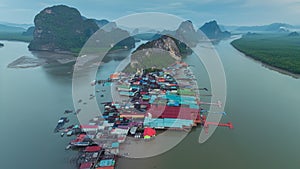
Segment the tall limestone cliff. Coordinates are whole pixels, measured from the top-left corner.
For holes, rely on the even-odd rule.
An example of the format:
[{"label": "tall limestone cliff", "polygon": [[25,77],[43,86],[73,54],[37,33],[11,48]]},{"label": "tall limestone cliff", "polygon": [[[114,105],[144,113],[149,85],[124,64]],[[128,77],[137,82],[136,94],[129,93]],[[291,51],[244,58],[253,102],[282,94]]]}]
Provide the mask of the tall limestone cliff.
[{"label": "tall limestone cliff", "polygon": [[100,28],[97,25],[93,20],[89,19],[83,19],[80,13],[77,9],[73,8],[63,5],[59,5],[46,8],[36,15],[34,21],[35,27],[33,35],[33,39],[29,45],[29,49],[32,50],[51,51],[60,52],[64,51],[71,52],[78,52],[90,36]]},{"label": "tall limestone cliff", "polygon": [[191,47],[195,47],[200,40],[201,39],[201,35],[196,32],[198,31],[195,30],[193,25],[191,21],[189,20],[188,20],[181,23],[176,31],[175,36],[175,38],[186,44]]},{"label": "tall limestone cliff", "polygon": [[231,33],[227,31],[221,31],[221,30],[219,26],[215,20],[213,21],[211,21],[206,23],[200,28],[198,29],[201,31],[210,39],[215,40],[220,40],[225,38],[229,38],[231,35]]}]

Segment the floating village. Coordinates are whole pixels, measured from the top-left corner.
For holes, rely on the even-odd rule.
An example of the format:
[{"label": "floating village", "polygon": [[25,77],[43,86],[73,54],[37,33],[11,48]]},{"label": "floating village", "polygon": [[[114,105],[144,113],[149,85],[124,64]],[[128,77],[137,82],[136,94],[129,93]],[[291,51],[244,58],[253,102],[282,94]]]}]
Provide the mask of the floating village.
[{"label": "floating village", "polygon": [[[137,71],[134,73],[126,73],[120,72],[112,74],[109,79],[103,80],[96,80],[91,82],[91,86],[109,84],[111,87],[111,94],[113,98],[114,102],[105,102],[99,103],[102,107],[103,111],[100,115],[91,119],[88,124],[74,125],[67,125],[70,120],[66,117],[60,118],[54,132],[60,133],[61,137],[68,136],[76,137],[66,146],[66,150],[72,149],[78,151],[78,157],[76,160],[76,166],[80,169],[114,169],[118,158],[129,156],[129,153],[125,153],[120,151],[128,140],[142,141],[146,144],[153,141],[162,132],[166,130],[171,130],[175,132],[190,132],[193,127],[201,126],[207,129],[212,125],[233,128],[232,123],[218,123],[206,121],[206,115],[207,111],[200,107],[206,104],[212,106],[221,106],[221,102],[214,103],[204,102],[200,102],[200,90],[208,91],[208,88],[199,88],[192,72],[187,64],[183,62],[176,62],[168,67],[161,69],[151,68]],[[84,113],[79,110],[65,110],[64,114],[73,114]],[[97,93],[103,98],[103,93],[100,89]],[[92,94],[90,99],[95,99]],[[81,99],[77,102],[83,102]]]}]

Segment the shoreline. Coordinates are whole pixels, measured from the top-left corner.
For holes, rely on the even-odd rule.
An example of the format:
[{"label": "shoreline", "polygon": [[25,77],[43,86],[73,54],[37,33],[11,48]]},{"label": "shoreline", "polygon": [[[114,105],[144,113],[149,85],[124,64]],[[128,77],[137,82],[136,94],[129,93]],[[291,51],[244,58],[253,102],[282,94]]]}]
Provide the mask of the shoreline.
[{"label": "shoreline", "polygon": [[[72,55],[75,57],[78,57],[80,55],[81,51],[80,49],[80,52],[76,53],[69,51],[62,51],[58,50],[54,51],[46,50],[39,50],[33,49],[35,50],[29,49],[27,49],[31,52],[46,52],[56,54]],[[107,54],[111,53],[115,53],[124,51],[128,51],[132,49],[116,49],[114,50],[108,50]]]},{"label": "shoreline", "polygon": [[[58,51],[42,50],[35,50],[37,49],[33,50],[28,48],[29,51],[32,52],[47,52],[56,54],[60,54],[73,55],[76,57],[79,56],[80,52],[77,53],[69,51],[62,51],[56,50]],[[30,44],[31,41],[19,39],[12,39],[0,38],[0,42],[1,41],[16,42],[21,42],[25,43]],[[116,53],[122,51],[126,51],[134,49],[135,48],[125,48],[127,49],[123,48],[125,49],[118,49],[110,50],[106,53]],[[1,42],[0,43],[1,44],[5,45]],[[1,45],[0,47],[2,47]]]},{"label": "shoreline", "polygon": [[[79,55],[79,53],[74,53],[70,51],[63,51],[57,50],[53,51],[49,50],[44,50],[30,49],[28,48],[29,51],[34,53],[35,52],[46,52],[56,54],[72,55],[75,57]],[[28,44],[30,43],[29,41]]]},{"label": "shoreline", "polygon": [[13,39],[0,38],[1,41],[5,41],[18,42],[30,43],[31,42],[27,40]]},{"label": "shoreline", "polygon": [[19,42],[28,43],[29,45],[30,41],[23,40],[17,39],[10,39],[0,38],[0,41],[2,41],[1,43],[4,44],[2,42],[4,41],[11,42]]},{"label": "shoreline", "polygon": [[300,74],[297,74],[284,69],[273,66],[258,59],[256,59],[253,57],[249,55],[248,55],[236,47],[232,44],[232,40],[230,43],[230,44],[232,47],[241,53],[246,57],[249,58],[254,61],[261,64],[264,67],[269,69],[270,70],[275,71],[284,75],[290,76],[296,79],[300,79]]}]

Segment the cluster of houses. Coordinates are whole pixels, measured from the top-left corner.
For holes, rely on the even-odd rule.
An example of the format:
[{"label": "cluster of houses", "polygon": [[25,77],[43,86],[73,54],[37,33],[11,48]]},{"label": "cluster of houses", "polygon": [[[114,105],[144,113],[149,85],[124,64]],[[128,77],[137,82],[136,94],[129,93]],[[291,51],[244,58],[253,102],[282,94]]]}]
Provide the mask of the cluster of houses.
[{"label": "cluster of houses", "polygon": [[120,155],[120,145],[125,142],[127,137],[130,137],[141,140],[150,140],[157,135],[157,130],[165,129],[188,130],[199,124],[204,124],[205,120],[205,116],[201,115],[199,95],[196,89],[196,85],[185,63],[177,63],[165,69],[149,69],[138,72],[135,74],[115,74],[111,76],[115,85],[116,94],[120,101],[103,103],[103,114],[90,120],[89,124],[80,126],[83,133],[79,135],[69,143],[73,146],[85,148],[80,158],[80,169],[94,168],[101,169],[110,169],[115,165],[116,155]]}]

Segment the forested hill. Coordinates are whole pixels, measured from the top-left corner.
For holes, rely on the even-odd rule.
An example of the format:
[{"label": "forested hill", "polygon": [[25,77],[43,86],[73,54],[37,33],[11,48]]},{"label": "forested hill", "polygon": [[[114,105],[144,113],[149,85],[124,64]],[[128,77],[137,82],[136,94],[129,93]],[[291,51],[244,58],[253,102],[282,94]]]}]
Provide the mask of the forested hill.
[{"label": "forested hill", "polygon": [[69,51],[74,52],[81,48],[83,45],[92,34],[100,28],[97,25],[93,20],[89,19],[83,19],[83,18],[78,10],[64,5],[55,6],[46,8],[36,15],[34,20],[35,28],[33,36],[33,39],[30,44],[29,47],[30,50],[58,51]]},{"label": "forested hill", "polygon": [[[83,46],[92,35],[101,27],[105,25],[109,25],[109,21],[105,20],[88,19],[85,17],[83,17],[77,9],[63,5],[58,5],[56,6],[48,7],[44,9],[38,14],[35,16],[34,23],[33,40],[30,42],[29,47],[30,50],[44,51],[69,53],[78,54]],[[113,49],[129,49],[135,47],[135,42],[133,37],[129,37],[124,40],[116,44]],[[113,27],[106,26],[103,30],[110,34],[119,35],[129,34],[130,33],[119,28],[114,23],[110,22]]]},{"label": "forested hill", "polygon": [[[256,34],[249,33],[245,35],[240,39],[232,41],[232,44],[235,48],[240,51],[251,57],[264,63],[287,71],[296,74],[300,74],[300,36],[291,36],[290,34]],[[292,33],[294,35],[297,33]]]}]

